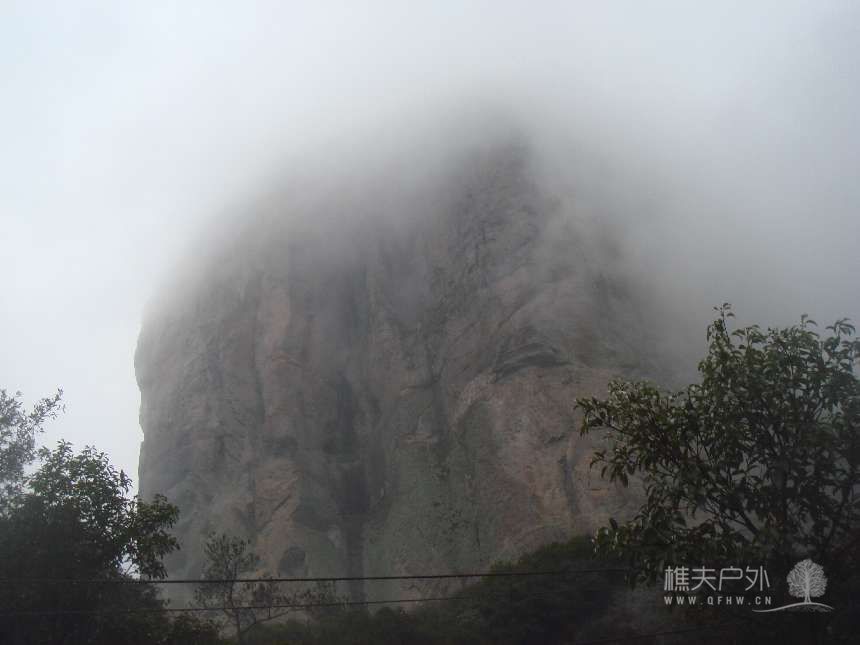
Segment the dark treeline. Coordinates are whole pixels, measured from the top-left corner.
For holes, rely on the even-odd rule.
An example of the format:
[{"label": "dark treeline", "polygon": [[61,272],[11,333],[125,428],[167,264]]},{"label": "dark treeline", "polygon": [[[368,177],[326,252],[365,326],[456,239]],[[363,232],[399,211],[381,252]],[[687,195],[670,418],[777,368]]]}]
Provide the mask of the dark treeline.
[{"label": "dark treeline", "polygon": [[11,395],[0,389],[0,642],[12,645],[50,644],[67,645],[128,645],[216,643],[218,636],[214,624],[190,615],[173,616],[159,611],[165,607],[155,584],[92,584],[85,581],[140,577],[156,580],[166,576],[162,558],[179,546],[168,531],[178,518],[178,509],[161,496],[147,503],[129,494],[132,482],[124,472],[115,470],[106,455],[89,446],[76,453],[70,444],[62,441],[53,449],[36,449],[36,439],[45,421],[56,416],[61,409],[61,393],[38,402],[32,410],[24,410],[19,394]]},{"label": "dark treeline", "polygon": [[[699,365],[700,381],[678,392],[665,392],[646,382],[611,381],[606,398],[579,399],[582,432],[608,432],[608,444],[593,456],[603,475],[622,485],[641,484],[641,507],[632,518],[613,519],[592,538],[576,537],[495,566],[495,573],[556,572],[552,575],[487,576],[461,589],[448,584],[440,600],[404,605],[354,605],[334,587],[321,586],[285,596],[273,580],[241,581],[254,573],[260,560],[243,538],[211,535],[206,550],[208,561],[195,595],[196,606],[213,612],[169,613],[156,583],[167,575],[162,559],[180,546],[170,532],[179,510],[161,495],[146,502],[130,494],[131,478],[111,465],[106,455],[89,446],[77,452],[63,440],[53,449],[35,447],[42,424],[61,411],[61,392],[25,410],[19,397],[0,389],[0,642],[13,645],[222,644],[231,630],[238,645],[491,644],[563,644],[607,641],[766,644],[855,642],[860,618],[855,610],[860,584],[860,384],[855,374],[860,348],[854,327],[843,319],[820,333],[808,318],[789,328],[733,328],[731,307],[724,305],[707,333],[710,349]],[[750,607],[710,602],[707,586],[684,589],[684,597],[700,600],[695,606],[666,606],[662,577],[669,566],[729,566],[756,563],[772,572],[765,592],[790,611],[757,615]]]}]

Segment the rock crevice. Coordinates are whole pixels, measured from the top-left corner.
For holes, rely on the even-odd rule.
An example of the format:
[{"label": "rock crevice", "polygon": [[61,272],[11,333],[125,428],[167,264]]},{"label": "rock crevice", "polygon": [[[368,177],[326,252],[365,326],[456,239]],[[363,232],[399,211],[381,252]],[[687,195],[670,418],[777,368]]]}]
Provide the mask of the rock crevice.
[{"label": "rock crevice", "polygon": [[[194,577],[200,573],[202,539],[212,529],[249,537],[268,571],[291,575],[348,575],[444,572],[482,568],[550,541],[589,531],[609,517],[627,514],[631,498],[589,474],[588,464],[594,445],[575,431],[574,397],[602,392],[608,377],[643,364],[633,332],[638,326],[633,298],[580,251],[586,231],[556,223],[566,216],[551,195],[545,195],[532,174],[527,149],[502,144],[469,156],[433,189],[439,198],[410,218],[415,198],[392,177],[391,195],[382,195],[387,214],[351,222],[348,211],[372,212],[374,202],[322,205],[345,213],[336,228],[250,226],[183,294],[151,314],[144,325],[136,356],[144,436],[140,466],[141,492],[165,494],[180,506],[182,551],[168,562],[171,576]],[[407,589],[396,582],[351,586],[354,598],[378,598]],[[420,593],[432,593],[433,585],[417,585]]]}]

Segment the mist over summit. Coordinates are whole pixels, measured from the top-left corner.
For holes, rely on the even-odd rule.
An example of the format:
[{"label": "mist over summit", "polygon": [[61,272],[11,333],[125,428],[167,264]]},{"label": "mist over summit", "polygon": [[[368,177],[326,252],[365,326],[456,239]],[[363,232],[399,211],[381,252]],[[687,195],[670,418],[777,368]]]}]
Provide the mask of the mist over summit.
[{"label": "mist over summit", "polygon": [[[140,468],[142,493],[160,491],[181,506],[179,533],[185,548],[171,560],[171,575],[192,576],[201,567],[201,538],[212,529],[250,537],[266,568],[281,575],[378,575],[401,572],[479,569],[574,533],[590,531],[611,515],[625,514],[628,495],[588,472],[593,444],[575,431],[574,397],[599,392],[611,374],[653,374],[656,368],[645,302],[631,278],[614,270],[612,241],[585,219],[578,221],[542,180],[533,141],[504,128],[469,142],[449,142],[443,155],[416,156],[413,162],[360,172],[360,181],[322,179],[320,194],[283,193],[279,216],[271,201],[266,216],[254,218],[203,265],[195,278],[151,315],[142,332],[136,356],[144,439]],[[351,593],[362,598],[367,591],[357,583]]]},{"label": "mist over summit", "polygon": [[[800,167],[772,167],[769,149],[737,166],[736,147],[755,138],[740,120],[723,141],[681,122],[675,132],[660,118],[649,131],[635,115],[625,120],[601,111],[524,104],[523,99],[472,96],[392,113],[284,157],[202,234],[150,304],[134,361],[142,396],[141,492],[161,492],[180,504],[183,550],[171,562],[171,574],[190,577],[200,568],[201,537],[213,529],[248,536],[267,570],[284,575],[357,575],[478,568],[574,533],[587,533],[611,516],[624,516],[631,495],[601,480],[587,468],[594,446],[575,432],[574,398],[602,392],[611,376],[645,376],[669,385],[691,374],[712,306],[731,299],[744,320],[788,321],[807,308],[835,317],[844,313],[838,291],[820,288],[820,277],[838,268],[816,245],[845,243],[809,232],[810,208],[836,208],[789,180]],[[820,263],[797,270],[800,245]],[[356,584],[351,593],[362,598],[367,590]],[[851,191],[836,175],[833,187]]]},{"label": "mist over summit", "polygon": [[667,321],[696,316],[701,330],[713,305],[730,299],[747,322],[791,322],[804,310],[824,322],[843,315],[860,316],[847,297],[858,269],[857,152],[857,7],[851,2],[768,1],[703,5],[667,0],[645,7],[635,3],[553,3],[537,8],[523,3],[441,2],[409,7],[381,1],[354,7],[322,2],[302,7],[272,3],[210,7],[153,4],[136,7],[84,2],[46,8],[15,2],[3,7],[4,77],[7,82],[0,123],[7,154],[0,159],[5,233],[15,242],[4,247],[10,290],[1,319],[7,342],[1,351],[9,382],[29,396],[65,387],[69,413],[48,430],[48,444],[61,437],[102,446],[130,473],[136,469],[140,436],[132,356],[145,302],[161,300],[183,272],[175,268],[218,247],[211,237],[233,236],[232,220],[263,211],[261,196],[284,193],[289,176],[314,181],[373,165],[381,148],[407,150],[422,131],[445,141],[437,125],[471,110],[474,123],[498,121],[498,112],[510,113],[545,140],[536,151],[559,150],[559,158],[546,165],[564,196],[575,182],[578,210],[605,221],[624,250],[617,258],[668,291]]}]

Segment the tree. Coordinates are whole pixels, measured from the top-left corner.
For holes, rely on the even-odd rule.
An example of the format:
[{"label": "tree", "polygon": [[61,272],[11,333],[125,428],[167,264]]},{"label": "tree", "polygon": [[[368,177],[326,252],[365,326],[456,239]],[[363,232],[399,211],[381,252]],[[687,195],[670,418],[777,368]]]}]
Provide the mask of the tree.
[{"label": "tree", "polygon": [[248,631],[257,625],[283,616],[291,612],[300,611],[306,605],[337,603],[332,589],[324,585],[311,589],[302,589],[289,594],[280,593],[278,583],[265,579],[269,577],[264,572],[258,581],[242,581],[256,574],[260,564],[260,558],[253,552],[249,550],[250,542],[234,536],[213,533],[208,536],[204,549],[206,559],[201,578],[210,581],[198,584],[195,593],[195,601],[200,607],[220,610],[226,622],[232,626],[237,642],[241,645]]},{"label": "tree", "polygon": [[[179,547],[169,530],[178,517],[178,509],[159,496],[149,503],[129,494],[132,482],[124,473],[113,468],[105,454],[89,447],[76,454],[69,443],[61,441],[54,450],[41,450],[42,465],[24,481],[26,485],[0,520],[0,578],[10,582],[0,585],[0,639],[15,643],[154,643],[171,632],[171,624],[163,614],[156,613],[163,605],[155,586],[131,581],[130,573],[157,579],[164,577],[163,556]],[[148,610],[148,614],[121,614],[128,609]]]},{"label": "tree", "polygon": [[787,579],[789,586],[789,593],[794,596],[799,598],[803,598],[804,603],[811,603],[811,597],[818,597],[823,595],[826,589],[827,583],[822,567],[811,560],[807,558],[797,563],[789,573]]},{"label": "tree", "polygon": [[62,544],[45,545],[52,553],[54,577],[62,570],[69,578],[82,574],[91,577],[134,571],[145,577],[159,579],[167,575],[161,558],[179,548],[178,540],[168,531],[178,519],[178,508],[157,494],[150,503],[128,494],[133,481],[122,471],[114,468],[105,454],[90,446],[75,454],[69,442],[60,441],[54,450],[42,449],[43,464],[29,481],[30,491],[22,502],[22,515],[47,530],[67,535]]},{"label": "tree", "polygon": [[35,436],[41,432],[43,423],[48,419],[55,418],[61,407],[62,390],[58,390],[54,396],[42,399],[27,413],[20,399],[22,393],[18,392],[10,396],[5,389],[0,389],[0,514],[8,512],[8,506],[22,492],[24,484],[25,467],[33,461],[36,455]]},{"label": "tree", "polygon": [[[168,617],[157,586],[131,576],[159,579],[166,575],[161,558],[179,547],[169,530],[178,518],[178,509],[158,495],[149,503],[129,494],[132,482],[126,474],[112,467],[106,455],[89,446],[76,454],[69,443],[61,441],[54,450],[36,449],[36,438],[46,420],[56,417],[61,408],[62,390],[38,402],[29,412],[24,409],[19,392],[12,396],[0,388],[0,642],[21,645],[32,643],[164,645],[220,642],[212,622],[191,616]],[[38,458],[42,463],[33,473],[32,468]]]},{"label": "tree", "polygon": [[[731,308],[723,304],[707,332],[708,352],[699,364],[700,382],[669,394],[646,382],[611,381],[607,399],[581,398],[576,403],[584,411],[581,432],[607,431],[612,445],[596,453],[592,464],[602,465],[601,474],[626,486],[635,475],[644,487],[644,504],[631,520],[599,529],[595,541],[598,551],[623,556],[633,570],[631,582],[656,580],[667,563],[743,561],[765,563],[785,571],[799,557],[812,557],[829,567],[859,540],[860,500],[856,495],[860,481],[860,383],[854,373],[860,350],[853,326],[843,319],[826,328],[829,333],[820,337],[813,321],[804,316],[798,325],[762,331],[757,325],[730,331]],[[846,573],[844,566],[827,569]]]}]

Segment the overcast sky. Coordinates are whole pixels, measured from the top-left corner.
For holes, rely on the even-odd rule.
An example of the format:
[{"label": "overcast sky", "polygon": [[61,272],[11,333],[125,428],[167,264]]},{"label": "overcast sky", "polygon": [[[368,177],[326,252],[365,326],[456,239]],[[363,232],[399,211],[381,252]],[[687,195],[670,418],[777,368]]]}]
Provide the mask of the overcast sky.
[{"label": "overcast sky", "polygon": [[[137,479],[139,396],[132,367],[143,307],[193,240],[303,150],[322,149],[343,135],[421,113],[425,121],[433,105],[475,100],[506,102],[605,138],[610,167],[640,164],[649,185],[642,195],[627,196],[633,211],[638,203],[667,204],[661,226],[633,226],[631,254],[646,263],[677,229],[670,262],[655,262],[653,271],[698,276],[686,285],[692,298],[709,302],[713,293],[688,285],[737,284],[740,301],[774,303],[779,315],[801,311],[857,315],[860,13],[855,2],[0,2],[0,388],[23,391],[28,402],[64,387],[67,413],[49,427],[46,442],[65,437],[77,445],[95,444]],[[747,281],[752,266],[766,277]]]}]

